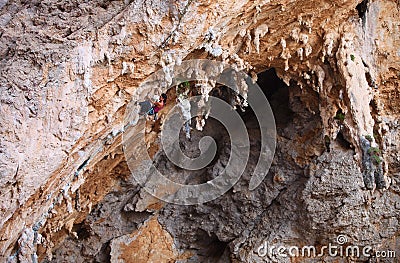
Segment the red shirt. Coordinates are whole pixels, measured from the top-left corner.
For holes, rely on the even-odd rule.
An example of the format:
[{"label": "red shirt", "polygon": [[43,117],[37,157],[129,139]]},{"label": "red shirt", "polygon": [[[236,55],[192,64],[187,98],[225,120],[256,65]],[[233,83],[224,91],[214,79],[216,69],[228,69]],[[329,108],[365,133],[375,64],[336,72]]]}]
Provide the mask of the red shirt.
[{"label": "red shirt", "polygon": [[154,105],[155,105],[154,108],[154,112],[157,113],[164,107],[164,101],[162,100],[159,102],[155,102]]}]

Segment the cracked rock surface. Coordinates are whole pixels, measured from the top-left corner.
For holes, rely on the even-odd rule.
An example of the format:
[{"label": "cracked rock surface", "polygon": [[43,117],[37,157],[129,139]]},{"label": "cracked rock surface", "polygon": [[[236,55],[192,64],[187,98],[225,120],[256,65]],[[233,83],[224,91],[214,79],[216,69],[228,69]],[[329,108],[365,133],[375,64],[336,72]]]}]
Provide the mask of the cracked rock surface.
[{"label": "cracked rock surface", "polygon": [[[151,1],[137,0],[53,1],[0,0],[0,262],[7,262],[272,262],[395,262],[400,254],[398,222],[400,218],[400,174],[399,89],[400,63],[399,2],[390,0],[276,1],[221,0],[193,1],[189,0]],[[224,195],[208,203],[191,206],[181,206],[163,203],[146,193],[133,179],[123,152],[124,113],[135,91],[148,76],[160,69],[166,72],[187,59],[206,59],[222,61],[248,73],[260,86],[270,102],[275,118],[277,133],[276,152],[270,169],[262,184],[252,192],[248,188],[251,173],[260,152],[260,132],[251,108],[240,114],[247,127],[251,145],[250,158],[245,172],[237,184]],[[229,154],[229,138],[219,124],[210,119],[205,122],[203,131],[192,129],[192,141],[187,141],[182,131],[181,146],[188,155],[198,155],[198,142],[205,135],[216,137],[219,149],[218,155],[209,166],[198,171],[185,171],[173,165],[159,146],[159,132],[176,95],[171,90],[167,109],[160,113],[160,119],[147,127],[146,141],[155,163],[172,179],[186,183],[197,183],[209,180],[225,167]],[[279,246],[322,246],[337,242],[338,235],[346,236],[345,246],[371,246],[372,251],[395,251],[397,258],[335,257],[326,254],[320,257],[285,257],[275,254],[260,255],[258,248],[264,244]],[[229,102],[236,101],[235,95],[211,87],[208,91]],[[156,84],[153,93],[157,95],[166,79]],[[193,86],[191,92],[204,94]]]}]

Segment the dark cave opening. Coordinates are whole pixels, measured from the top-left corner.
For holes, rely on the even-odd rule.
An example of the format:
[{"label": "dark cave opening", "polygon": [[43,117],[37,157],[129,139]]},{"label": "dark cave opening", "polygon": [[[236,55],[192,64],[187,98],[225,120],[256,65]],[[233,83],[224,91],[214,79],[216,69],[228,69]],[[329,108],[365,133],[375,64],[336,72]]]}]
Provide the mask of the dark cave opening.
[{"label": "dark cave opening", "polygon": [[[269,103],[273,113],[275,120],[276,127],[277,129],[285,127],[290,121],[293,117],[293,112],[289,106],[289,87],[278,77],[274,68],[270,68],[262,72],[257,75],[257,83],[263,92],[267,99]],[[251,107],[247,107],[244,112],[238,110],[238,112],[246,123],[246,126],[253,128],[259,128],[258,124],[257,119]]]},{"label": "dark cave opening", "polygon": [[91,235],[91,231],[90,226],[82,222],[83,223],[75,224],[73,227],[73,231],[76,232],[79,240],[84,240],[90,237]]},{"label": "dark cave opening", "polygon": [[258,77],[257,83],[262,89],[268,100],[271,100],[272,96],[281,89],[286,89],[289,87],[277,76],[276,69],[272,68],[262,72],[257,75]]},{"label": "dark cave opening", "polygon": [[342,132],[340,131],[337,135],[336,140],[339,146],[344,149],[352,149],[352,147],[351,143],[347,140],[346,139]]},{"label": "dark cave opening", "polygon": [[276,127],[278,131],[289,123],[293,117],[293,112],[289,106],[289,87],[278,77],[274,68],[272,68],[258,74],[258,79],[257,83],[263,91],[269,102],[273,113],[274,114]]},{"label": "dark cave opening", "polygon": [[228,242],[224,242],[219,240],[217,236],[213,233],[212,232],[211,236],[205,231],[200,229],[197,234],[196,236],[199,247],[198,251],[198,255],[207,258],[208,262],[220,262],[223,258],[222,259],[225,249],[227,248]]}]

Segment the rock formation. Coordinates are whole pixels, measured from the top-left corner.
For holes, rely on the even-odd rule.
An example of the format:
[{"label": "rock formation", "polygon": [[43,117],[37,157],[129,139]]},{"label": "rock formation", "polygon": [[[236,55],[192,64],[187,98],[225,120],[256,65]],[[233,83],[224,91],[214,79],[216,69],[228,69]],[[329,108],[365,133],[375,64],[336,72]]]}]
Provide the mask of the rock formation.
[{"label": "rock formation", "polygon": [[[344,246],[371,246],[373,251],[394,251],[399,258],[400,182],[399,80],[400,72],[400,2],[393,0],[340,0],[324,1],[248,0],[161,1],[126,0],[122,1],[102,0],[85,1],[71,0],[16,1],[0,0],[0,188],[0,249],[3,262],[82,262],[88,260],[99,262],[264,262],[304,262],[369,260],[365,257],[336,257],[326,254],[320,257],[283,257],[277,254],[261,255],[257,249],[264,244],[279,246],[322,246],[334,243],[340,234],[347,238]],[[184,206],[163,203],[146,193],[133,179],[124,156],[122,144],[125,110],[135,91],[148,76],[160,69],[164,69],[190,59],[206,59],[222,61],[248,73],[264,91],[274,112],[277,132],[276,150],[272,166],[262,184],[253,191],[248,190],[250,172],[260,151],[260,130],[250,110],[241,114],[250,135],[250,159],[244,175],[232,189],[218,199],[200,205]],[[228,147],[221,143],[218,158],[211,166],[198,171],[183,171],[171,164],[157,142],[161,121],[148,132],[149,151],[163,171],[177,177],[182,176],[189,182],[213,177],[226,163]],[[203,131],[193,130],[192,142],[182,140],[187,154],[197,154],[199,139],[208,134],[225,143],[227,135],[211,120],[205,122]],[[387,257],[379,262],[394,262],[399,259]],[[235,99],[228,92],[224,99]],[[370,263],[379,261],[371,256]]]}]

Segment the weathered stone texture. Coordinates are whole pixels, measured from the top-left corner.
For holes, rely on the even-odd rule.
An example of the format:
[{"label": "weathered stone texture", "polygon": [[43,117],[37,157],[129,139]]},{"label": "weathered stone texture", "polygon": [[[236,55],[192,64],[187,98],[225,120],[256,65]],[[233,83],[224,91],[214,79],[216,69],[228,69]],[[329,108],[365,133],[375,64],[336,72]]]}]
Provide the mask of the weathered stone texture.
[{"label": "weathered stone texture", "polygon": [[[311,1],[301,0],[254,1],[240,0],[175,1],[145,0],[106,1],[0,0],[0,249],[1,261],[18,259],[22,262],[48,259],[60,262],[70,254],[69,260],[79,262],[95,257],[99,261],[122,261],[124,253],[142,252],[159,248],[166,253],[156,251],[153,260],[167,262],[175,260],[226,260],[252,262],[267,260],[256,255],[254,249],[264,241],[288,245],[324,244],[344,233],[352,244],[393,249],[400,257],[400,247],[398,243],[400,152],[399,140],[400,6],[398,1],[382,0],[363,1],[363,7],[358,0]],[[133,182],[124,159],[121,141],[125,108],[135,90],[145,78],[157,70],[191,58],[210,58],[233,64],[253,75],[273,67],[289,88],[271,99],[278,128],[277,152],[271,169],[262,185],[253,192],[247,190],[249,174],[224,196],[207,204],[189,207],[178,207],[162,204],[150,198]],[[361,142],[371,137],[371,145],[380,149],[382,164],[368,165],[374,161]],[[148,244],[147,235],[159,238]],[[164,161],[160,153],[155,161]],[[139,245],[131,242],[137,236]],[[110,229],[95,229],[111,225]],[[125,218],[114,221],[113,216]],[[124,262],[135,260],[128,257]]]}]

